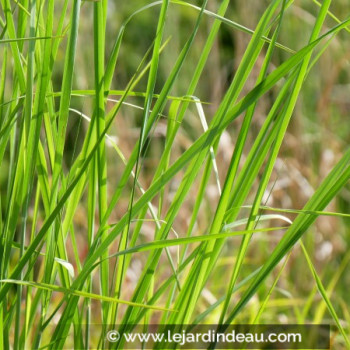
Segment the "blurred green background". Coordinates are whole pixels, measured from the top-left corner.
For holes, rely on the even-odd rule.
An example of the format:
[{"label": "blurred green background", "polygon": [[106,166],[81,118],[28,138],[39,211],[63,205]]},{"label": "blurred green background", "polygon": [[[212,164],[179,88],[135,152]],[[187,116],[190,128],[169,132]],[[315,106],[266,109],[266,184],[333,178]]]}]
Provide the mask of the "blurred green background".
[{"label": "blurred green background", "polygon": [[[310,72],[301,94],[279,156],[266,199],[266,205],[284,209],[301,209],[314,190],[340,157],[350,142],[349,114],[350,110],[350,33],[344,30],[340,33]],[[321,216],[303,240],[342,320],[349,323],[350,287],[350,219]],[[261,321],[266,322],[323,322],[331,320],[316,289],[300,248],[295,246]],[[208,123],[216,110],[232,78],[249,41],[251,35],[222,24],[218,38],[195,94],[202,102]],[[112,85],[115,90],[123,90],[153,42],[160,6],[156,5],[135,15],[127,24]],[[161,55],[156,91],[159,92],[194,25],[199,11],[172,3],[169,10],[164,39],[169,40]],[[318,8],[317,2],[310,0],[296,0],[286,12],[278,41],[294,51],[306,46]],[[82,6],[73,89],[94,89],[93,58],[92,2],[86,1]],[[124,105],[109,133],[115,140],[125,155],[129,155],[138,137],[142,119],[142,98],[128,98],[129,105]],[[203,303],[197,311],[203,311],[226,291],[226,283],[241,239],[232,238],[220,258],[219,267],[210,282]],[[154,166],[162,153],[171,102],[169,102],[164,114],[158,123],[143,155],[140,181],[146,188],[154,173]],[[138,9],[150,3],[143,0],[109,1],[106,57],[108,58],[122,24]],[[194,44],[172,91],[173,96],[184,96],[192,73],[195,68],[213,19],[206,15]],[[260,0],[232,0],[225,17],[253,30],[268,2]],[[264,261],[284,233],[275,233],[255,236],[248,254],[242,277],[246,276]],[[175,144],[174,155],[182,153],[203,131],[195,106],[191,105],[185,117]],[[67,172],[82,144],[87,125],[76,113],[71,113],[67,133],[65,163]],[[224,133],[218,148],[217,159],[220,177],[224,179],[241,123],[240,117]],[[213,215],[218,197],[214,176],[207,190],[205,201],[202,205],[195,230],[196,234],[203,234]],[[255,138],[276,96],[271,92],[260,99],[249,135],[249,146]],[[108,147],[108,177],[111,187],[115,187],[123,169],[123,164],[112,147]],[[350,186],[346,187],[326,210],[335,212],[350,213]],[[86,220],[84,213],[86,208],[81,204],[81,216],[78,211],[75,217],[75,231],[82,256],[84,255]],[[174,227],[177,232],[185,233],[194,201],[190,196],[178,214]],[[53,78],[53,91],[60,91],[66,44],[66,37],[59,50]],[[91,117],[93,98],[76,96],[71,100],[71,107]],[[350,2],[345,0],[332,1],[331,12],[343,21],[350,12]],[[129,273],[130,291],[134,286],[143,257],[133,258]],[[292,54],[278,47],[274,52],[273,63],[277,66]],[[112,214],[116,221],[125,212],[129,199],[126,195]],[[4,161],[0,172],[2,201],[5,201],[7,181]],[[255,316],[260,304],[252,302],[241,320],[248,321]],[[178,183],[174,179],[168,188],[164,211],[168,207]],[[154,224],[148,223],[143,230],[145,242],[150,239]],[[258,296],[264,297],[277,273],[277,269]],[[208,10],[216,12],[220,1],[209,1]],[[144,77],[134,91],[145,91],[147,81]],[[249,89],[253,88],[258,71],[251,73]],[[159,265],[160,273],[171,274],[167,265]],[[337,22],[330,15],[326,23],[329,29]],[[5,93],[5,100],[12,98],[9,88]],[[4,48],[0,44],[0,65]],[[201,1],[191,1],[195,5],[201,6]],[[284,214],[292,219],[296,215]],[[109,108],[115,103],[110,101]]]}]

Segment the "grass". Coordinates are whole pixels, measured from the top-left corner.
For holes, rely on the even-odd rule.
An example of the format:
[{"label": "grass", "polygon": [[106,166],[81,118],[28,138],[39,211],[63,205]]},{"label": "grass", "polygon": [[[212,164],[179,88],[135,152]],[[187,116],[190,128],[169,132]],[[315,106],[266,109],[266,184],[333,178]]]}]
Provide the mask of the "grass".
[{"label": "grass", "polygon": [[[349,282],[344,273],[349,262],[348,185],[350,174],[350,151],[347,145],[344,104],[331,99],[335,84],[346,90],[349,76],[345,66],[350,21],[346,15],[347,5],[331,0],[316,2],[282,0],[262,1],[249,20],[244,15],[254,4],[209,1],[187,2],[182,1],[126,2],[115,8],[109,1],[0,0],[0,15],[0,206],[1,254],[0,277],[0,342],[3,349],[123,348],[123,342],[105,344],[105,325],[117,325],[121,331],[131,331],[134,324],[177,324],[180,331],[183,324],[216,323],[221,330],[229,323],[332,323],[332,348],[349,348],[349,314],[346,307]],[[324,242],[330,243],[334,252],[326,258],[318,259]],[[283,158],[286,167],[301,175],[279,174],[278,166]],[[330,153],[335,155],[326,167],[322,156]],[[284,179],[290,184],[286,191],[277,188]],[[327,237],[327,224],[338,228]],[[339,67],[335,74],[321,67]],[[324,108],[317,110],[323,119],[314,114],[317,103]],[[341,240],[344,249],[335,250]],[[314,189],[306,194],[307,184]],[[306,158],[304,147],[312,154]]]}]

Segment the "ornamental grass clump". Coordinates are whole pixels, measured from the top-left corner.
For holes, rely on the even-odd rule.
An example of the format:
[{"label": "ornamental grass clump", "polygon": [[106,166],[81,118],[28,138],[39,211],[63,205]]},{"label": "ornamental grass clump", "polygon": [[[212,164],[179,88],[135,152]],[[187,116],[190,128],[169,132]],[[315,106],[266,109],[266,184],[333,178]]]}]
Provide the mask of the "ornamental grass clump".
[{"label": "ornamental grass clump", "polygon": [[[349,202],[350,154],[346,119],[348,108],[345,92],[348,87],[349,5],[334,0],[314,1],[275,0],[258,2],[203,1],[189,2],[177,0],[115,2],[109,1],[0,0],[0,229],[1,233],[0,298],[0,342],[3,349],[70,349],[125,348],[125,339],[106,343],[107,328],[129,333],[137,325],[143,325],[146,332],[150,324],[175,325],[179,333],[189,326],[210,322],[223,331],[231,323],[331,324],[331,341],[334,348],[349,348],[348,280],[344,273],[349,263]],[[157,348],[172,348],[173,344],[159,343]]]}]

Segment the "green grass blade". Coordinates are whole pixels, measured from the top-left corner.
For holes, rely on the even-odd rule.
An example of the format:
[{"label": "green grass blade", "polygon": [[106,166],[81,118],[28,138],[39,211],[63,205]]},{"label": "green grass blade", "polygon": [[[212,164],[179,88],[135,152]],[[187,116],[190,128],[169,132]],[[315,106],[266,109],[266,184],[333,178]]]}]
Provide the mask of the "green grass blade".
[{"label": "green grass blade", "polygon": [[308,265],[312,274],[314,278],[318,289],[332,317],[333,318],[347,345],[347,347],[350,347],[350,341],[344,329],[341,324],[341,323],[333,306],[329,298],[321,280],[317,273],[317,272],[305,247],[302,241],[303,240],[300,240],[300,244]]}]

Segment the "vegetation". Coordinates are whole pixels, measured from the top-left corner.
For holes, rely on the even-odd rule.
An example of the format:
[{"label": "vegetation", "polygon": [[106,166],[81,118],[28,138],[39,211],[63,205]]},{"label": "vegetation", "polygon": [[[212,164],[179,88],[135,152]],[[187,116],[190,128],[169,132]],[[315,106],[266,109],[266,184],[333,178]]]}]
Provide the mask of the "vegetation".
[{"label": "vegetation", "polygon": [[207,1],[162,0],[158,1],[0,0],[0,236],[0,341],[2,349],[64,349],[123,348],[123,342],[106,344],[104,325],[117,325],[121,331],[131,330],[133,324],[147,324],[248,323],[324,323],[332,325],[331,339],[332,349],[350,349],[349,275],[345,273],[350,264],[349,195],[350,161],[348,115],[350,5],[344,0],[333,0]]}]

